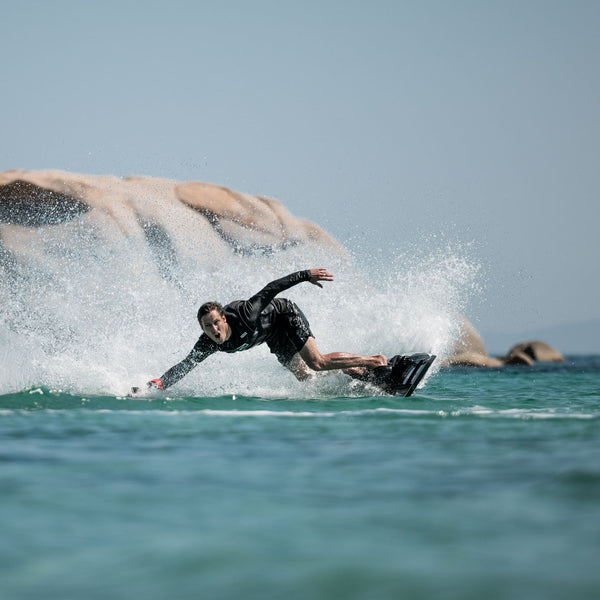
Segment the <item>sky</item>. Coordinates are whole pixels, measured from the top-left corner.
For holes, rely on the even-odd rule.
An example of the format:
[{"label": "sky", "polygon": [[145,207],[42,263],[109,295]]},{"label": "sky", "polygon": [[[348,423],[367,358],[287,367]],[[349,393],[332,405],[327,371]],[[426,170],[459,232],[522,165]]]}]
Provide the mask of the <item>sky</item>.
[{"label": "sky", "polygon": [[0,169],[61,169],[81,173],[144,174],[186,181],[207,181],[245,192],[278,198],[295,214],[316,221],[355,252],[385,264],[394,256],[439,243],[460,249],[481,266],[483,290],[467,314],[479,330],[511,333],[600,319],[599,237],[600,135],[600,3],[595,0],[249,1],[67,0],[0,0],[0,53],[2,57]]}]

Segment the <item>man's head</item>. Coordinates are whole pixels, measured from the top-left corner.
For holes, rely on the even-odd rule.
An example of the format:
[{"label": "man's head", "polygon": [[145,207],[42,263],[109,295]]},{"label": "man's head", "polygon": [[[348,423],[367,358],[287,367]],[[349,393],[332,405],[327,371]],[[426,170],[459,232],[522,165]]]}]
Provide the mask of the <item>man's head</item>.
[{"label": "man's head", "polygon": [[202,305],[198,312],[198,320],[204,333],[217,344],[222,344],[230,337],[231,333],[222,305],[216,302],[207,302]]}]

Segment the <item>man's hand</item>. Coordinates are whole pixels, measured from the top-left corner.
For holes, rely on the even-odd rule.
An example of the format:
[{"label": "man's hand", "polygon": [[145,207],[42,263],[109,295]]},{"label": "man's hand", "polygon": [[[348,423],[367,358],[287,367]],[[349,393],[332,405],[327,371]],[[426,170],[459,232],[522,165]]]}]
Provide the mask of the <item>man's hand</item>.
[{"label": "man's hand", "polygon": [[164,384],[158,379],[153,379],[147,383],[145,388],[136,387],[132,387],[129,396],[134,396],[139,395],[146,391],[162,389]]},{"label": "man's hand", "polygon": [[315,268],[310,270],[310,283],[317,286],[321,288],[323,287],[320,281],[333,281],[333,275],[328,272],[326,268]]}]

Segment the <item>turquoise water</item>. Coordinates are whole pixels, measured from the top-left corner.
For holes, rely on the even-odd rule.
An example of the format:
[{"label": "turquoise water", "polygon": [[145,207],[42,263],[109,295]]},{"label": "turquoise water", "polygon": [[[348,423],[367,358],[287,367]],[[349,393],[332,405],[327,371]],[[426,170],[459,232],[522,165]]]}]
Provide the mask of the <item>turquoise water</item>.
[{"label": "turquoise water", "polygon": [[125,398],[114,396],[83,396],[41,387],[0,395],[0,599],[231,599],[427,598],[597,599],[600,579],[600,357],[574,357],[565,364],[495,370],[446,368],[434,374],[413,398],[361,397],[345,388],[308,398],[250,396]]}]

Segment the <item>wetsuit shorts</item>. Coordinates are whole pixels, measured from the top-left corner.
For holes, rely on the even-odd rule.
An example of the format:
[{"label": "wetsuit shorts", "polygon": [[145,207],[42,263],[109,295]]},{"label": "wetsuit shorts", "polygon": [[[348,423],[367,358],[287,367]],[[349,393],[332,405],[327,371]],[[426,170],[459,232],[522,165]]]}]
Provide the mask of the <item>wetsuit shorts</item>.
[{"label": "wetsuit shorts", "polygon": [[280,311],[276,318],[275,328],[276,332],[272,339],[266,342],[271,351],[282,365],[287,367],[296,353],[298,353],[305,345],[309,337],[313,337],[308,320],[299,307],[292,301],[286,299],[287,307]]}]

